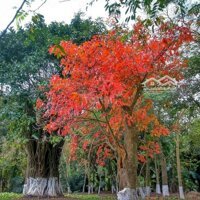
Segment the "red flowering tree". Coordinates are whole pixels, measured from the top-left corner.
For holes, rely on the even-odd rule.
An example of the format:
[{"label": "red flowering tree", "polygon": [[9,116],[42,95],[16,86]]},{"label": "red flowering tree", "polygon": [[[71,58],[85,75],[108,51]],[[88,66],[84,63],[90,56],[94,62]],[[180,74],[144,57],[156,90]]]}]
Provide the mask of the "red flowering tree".
[{"label": "red flowering tree", "polygon": [[[192,37],[189,29],[185,27],[173,26],[169,23],[164,23],[153,33],[143,26],[140,21],[133,27],[133,33],[131,37],[125,37],[117,31],[112,31],[105,35],[92,37],[93,39],[78,46],[69,41],[62,41],[59,46],[52,46],[49,52],[61,58],[61,62],[62,76],[55,75],[51,78],[50,89],[47,96],[46,112],[44,116],[49,118],[50,120],[46,128],[49,132],[56,131],[62,135],[71,134],[85,124],[98,124],[101,129],[100,133],[105,140],[116,153],[118,161],[118,174],[120,175],[122,188],[127,187],[134,191],[136,190],[137,170],[138,135],[142,132],[150,132],[152,136],[168,135],[168,131],[158,120],[152,111],[152,102],[143,96],[143,83],[147,78],[161,76],[168,74],[178,79],[181,78],[180,68],[184,67],[185,62],[180,57],[180,48],[183,43],[192,41]],[[130,199],[136,198],[134,194]]]}]

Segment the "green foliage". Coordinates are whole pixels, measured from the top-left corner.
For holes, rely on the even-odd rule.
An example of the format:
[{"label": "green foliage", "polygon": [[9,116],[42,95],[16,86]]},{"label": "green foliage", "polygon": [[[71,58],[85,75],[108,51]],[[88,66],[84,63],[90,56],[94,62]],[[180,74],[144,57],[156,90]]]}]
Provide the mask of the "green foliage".
[{"label": "green foliage", "polygon": [[[105,31],[105,27],[101,21],[92,21],[91,19],[83,20],[80,13],[75,16],[70,25],[54,22],[49,25],[45,24],[43,15],[34,15],[31,23],[27,25],[25,29],[20,28],[18,31],[12,29],[1,39],[0,44],[1,53],[0,58],[0,77],[2,100],[2,105],[0,115],[1,120],[6,120],[5,124],[10,124],[6,131],[10,130],[17,138],[24,133],[30,131],[30,125],[36,123],[35,118],[34,104],[38,97],[43,98],[42,93],[38,88],[39,84],[43,86],[48,85],[48,81],[51,75],[56,73],[60,73],[60,69],[58,66],[58,61],[48,54],[48,48],[54,44],[58,44],[62,40],[68,40],[70,39],[79,44],[91,38],[95,34],[99,34]],[[34,138],[38,137],[37,133],[33,133]],[[56,141],[54,137],[52,141]],[[7,91],[4,89],[8,88]]]},{"label": "green foliage", "polygon": [[200,120],[199,118],[195,120],[191,125],[189,132],[190,132],[188,140],[192,143],[192,147],[193,147],[195,152],[199,152],[200,150],[199,142],[200,134]]},{"label": "green foliage", "polygon": [[[91,19],[83,20],[80,13],[75,17],[69,25],[62,23],[53,22],[49,25],[45,24],[44,17],[39,14],[34,16],[33,17],[31,23],[27,24],[25,28],[20,28],[17,30],[10,29],[6,34],[1,37],[0,44],[1,53],[0,56],[0,144],[0,179],[3,180],[3,191],[10,191],[21,192],[24,179],[26,165],[25,146],[28,140],[39,140],[44,137],[47,137],[52,144],[57,144],[62,138],[52,134],[51,136],[43,131],[43,124],[39,125],[36,113],[35,104],[37,97],[44,98],[43,92],[39,88],[40,85],[48,89],[49,78],[54,74],[60,74],[60,68],[58,65],[58,61],[48,53],[48,48],[54,44],[59,44],[61,40],[72,40],[79,44],[89,39],[95,34],[103,33],[105,31],[105,27],[101,21],[92,21]],[[18,17],[22,20],[24,14],[20,13]]]},{"label": "green foliage", "polygon": [[77,192],[77,191],[81,192],[82,190],[82,189],[84,182],[84,176],[83,172],[80,171],[82,170],[76,170],[78,171],[74,172],[73,173],[68,179],[69,184],[72,191],[73,192]]},{"label": "green foliage", "polygon": [[105,26],[100,18],[93,22],[91,19],[91,18],[84,20],[83,21],[82,16],[85,15],[81,12],[79,12],[72,20],[70,26],[69,24],[69,28],[71,32],[70,40],[71,40],[77,44],[80,44],[92,38],[92,36],[104,33],[106,32],[106,30]]},{"label": "green foliage", "polygon": [[22,192],[22,186],[24,182],[24,178],[26,163],[26,158],[24,150],[24,145],[22,144],[20,139],[17,139],[13,140],[9,139],[9,136],[6,137],[4,136],[1,137],[0,158],[0,178],[2,182],[3,186],[3,191],[10,191],[20,193]]},{"label": "green foliage", "polygon": [[84,168],[76,162],[68,163],[67,164],[66,158],[64,155],[61,157],[60,168],[60,179],[63,187],[63,191],[66,192],[68,191],[68,186],[70,186],[70,190],[73,192],[82,192],[83,185],[84,181]]},{"label": "green foliage", "polygon": [[0,199],[3,200],[16,200],[20,198],[21,196],[22,198],[22,195],[14,193],[0,193]]},{"label": "green foliage", "polygon": [[[125,14],[126,17],[125,21],[127,22],[131,20],[135,20],[136,16],[137,18],[138,12],[139,10],[145,12],[149,17],[153,19],[154,18],[159,14],[159,12],[164,10],[169,4],[173,4],[176,8],[176,13],[178,13],[179,12],[181,16],[183,16],[187,14],[191,14],[190,15],[194,14],[197,16],[199,13],[199,5],[197,1],[192,3],[190,1],[184,0],[155,0],[157,1],[149,0],[141,0],[143,1],[137,0],[127,0],[115,1],[107,0],[105,6],[105,10],[108,11],[109,15],[114,16],[115,16],[117,20],[118,18],[121,14]],[[90,5],[92,5],[96,0],[91,0],[89,4]]]}]

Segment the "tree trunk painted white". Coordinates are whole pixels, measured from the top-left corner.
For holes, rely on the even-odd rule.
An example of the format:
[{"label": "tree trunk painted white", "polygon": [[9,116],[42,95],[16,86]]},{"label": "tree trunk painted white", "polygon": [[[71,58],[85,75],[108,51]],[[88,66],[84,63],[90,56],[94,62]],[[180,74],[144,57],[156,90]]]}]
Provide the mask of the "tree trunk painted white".
[{"label": "tree trunk painted white", "polygon": [[87,173],[85,172],[84,178],[84,182],[82,190],[83,194],[85,192],[86,182],[87,177]]},{"label": "tree trunk painted white", "polygon": [[67,189],[67,193],[69,194],[73,193],[72,192],[70,188],[70,186],[68,186]]},{"label": "tree trunk painted white", "polygon": [[98,194],[100,194],[101,188],[101,175],[100,178],[98,190]]},{"label": "tree trunk painted white", "polygon": [[180,199],[185,199],[183,188],[182,186],[179,186],[179,191]]},{"label": "tree trunk painted white", "polygon": [[89,184],[88,186],[88,194],[92,193],[91,192],[91,188]]},{"label": "tree trunk painted white", "polygon": [[139,199],[137,193],[137,191],[135,189],[125,188],[124,189],[118,192],[117,195],[118,200],[137,200]]},{"label": "tree trunk painted white", "polygon": [[165,155],[164,156],[163,152],[161,152],[161,162],[162,178],[162,193],[163,197],[168,196],[169,196],[169,191],[168,182],[167,167]]},{"label": "tree trunk painted white", "polygon": [[155,156],[154,161],[155,166],[156,178],[156,194],[157,194],[161,195],[161,191],[160,180],[160,167],[157,163],[157,156]]},{"label": "tree trunk painted white", "polygon": [[179,190],[179,195],[180,199],[185,199],[182,183],[182,179],[181,168],[180,153],[180,140],[179,133],[177,133],[176,136],[176,141],[175,139],[176,145],[176,153],[177,169],[178,180]]},{"label": "tree trunk painted white", "polygon": [[146,160],[146,170],[145,185],[145,193],[147,197],[150,197],[151,190],[150,185],[150,160],[147,155]]},{"label": "tree trunk painted white", "polygon": [[29,196],[47,196],[51,197],[62,196],[63,194],[62,189],[57,177],[43,178],[34,178],[30,177],[27,179],[27,183],[24,186],[23,190],[23,194]]},{"label": "tree trunk painted white", "polygon": [[116,193],[120,192],[119,191],[119,183],[118,176],[116,176],[116,188],[115,186],[116,190]]},{"label": "tree trunk painted white", "polygon": [[156,186],[156,193],[160,195],[161,193],[161,188],[160,184],[157,183]]},{"label": "tree trunk painted white", "polygon": [[168,196],[169,196],[169,189],[168,185],[162,185],[162,191],[163,197]]},{"label": "tree trunk painted white", "polygon": [[151,193],[151,189],[150,186],[146,186],[145,189],[146,196],[149,197]]},{"label": "tree trunk painted white", "polygon": [[139,190],[139,194],[141,198],[141,199],[145,199],[146,196],[144,192],[142,187],[139,187],[138,190]]},{"label": "tree trunk painted white", "polygon": [[94,192],[94,188],[92,183],[91,185],[91,192],[93,195]]},{"label": "tree trunk painted white", "polygon": [[114,185],[113,184],[111,188],[112,194],[116,192],[116,190]]}]

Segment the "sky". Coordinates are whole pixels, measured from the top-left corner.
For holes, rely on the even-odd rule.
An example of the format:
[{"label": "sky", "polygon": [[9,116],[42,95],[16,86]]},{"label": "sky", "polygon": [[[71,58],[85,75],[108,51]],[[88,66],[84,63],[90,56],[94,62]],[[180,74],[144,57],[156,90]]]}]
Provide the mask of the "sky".
[{"label": "sky", "polygon": [[[82,11],[86,14],[85,17],[91,17],[94,19],[101,17],[106,20],[108,17],[108,13],[104,10],[105,0],[99,0],[96,2],[91,6],[89,6],[87,11],[86,12],[86,7],[90,0],[47,0],[47,1],[37,12],[43,15],[47,24],[53,21],[69,23],[73,17],[78,11]],[[21,4],[23,0],[0,0],[0,31],[4,30],[7,25],[11,20],[15,14],[16,10]],[[44,0],[35,0],[32,4],[31,2],[31,7],[24,7],[24,10],[28,11],[29,10],[34,10],[40,6],[43,1]],[[31,17],[31,15],[29,15],[23,22],[23,24],[29,22]],[[16,26],[16,22],[15,21],[12,25],[12,26]]]},{"label": "sky", "polygon": [[[92,0],[46,0],[46,2],[37,12],[43,15],[47,24],[48,24],[53,21],[68,23],[70,23],[71,20],[77,12],[82,11],[85,13],[85,18],[92,17],[92,19],[95,19],[99,17],[103,18],[104,20],[108,19],[108,12],[104,10],[106,9],[104,7],[106,0],[95,0],[95,3],[91,6],[88,7],[88,10],[86,10],[87,4]],[[15,14],[16,10],[20,6],[23,1],[24,0],[0,0],[0,31],[4,30]],[[24,11],[34,10],[38,8],[45,0],[33,0],[32,4],[31,2],[31,7],[24,7]],[[29,12],[29,15],[20,25],[30,22],[31,18],[31,12]],[[139,16],[145,17],[145,16],[142,10],[138,12],[137,12]],[[187,0],[191,3],[192,2],[196,2],[196,0]],[[125,17],[121,16],[121,21],[124,21]],[[16,20],[12,25],[12,26],[16,27]],[[132,22],[130,22],[128,27],[132,27]],[[172,10],[174,9],[169,9]]]}]

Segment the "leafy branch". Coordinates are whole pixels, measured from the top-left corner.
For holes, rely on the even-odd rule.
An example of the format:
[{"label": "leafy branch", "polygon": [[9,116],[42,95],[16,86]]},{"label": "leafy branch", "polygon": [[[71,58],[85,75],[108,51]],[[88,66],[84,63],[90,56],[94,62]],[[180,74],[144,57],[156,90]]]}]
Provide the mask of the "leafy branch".
[{"label": "leafy branch", "polygon": [[16,18],[22,9],[25,4],[25,3],[29,2],[27,0],[23,0],[23,1],[20,6],[17,10],[14,16],[10,22],[3,31],[0,36],[0,39],[4,36],[9,28]]}]

